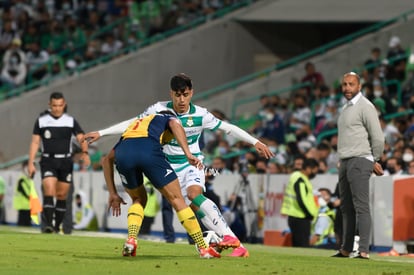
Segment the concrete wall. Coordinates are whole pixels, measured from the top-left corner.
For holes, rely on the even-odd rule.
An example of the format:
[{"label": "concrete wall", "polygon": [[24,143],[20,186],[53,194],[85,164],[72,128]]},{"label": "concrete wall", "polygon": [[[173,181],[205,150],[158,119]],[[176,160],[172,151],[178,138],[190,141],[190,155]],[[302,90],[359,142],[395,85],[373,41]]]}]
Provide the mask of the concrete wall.
[{"label": "concrete wall", "polygon": [[[69,113],[76,117],[85,131],[95,130],[132,117],[141,112],[148,106],[159,100],[169,100],[169,79],[176,73],[184,72],[190,75],[194,80],[195,92],[205,90],[252,72],[254,68],[254,54],[259,53],[265,54],[271,52],[252,36],[237,23],[233,22],[231,16],[203,25],[190,31],[179,34],[163,42],[142,49],[137,52],[115,60],[110,63],[90,70],[78,76],[57,81],[46,87],[24,94],[19,97],[0,104],[0,126],[2,130],[0,134],[1,145],[0,150],[0,161],[3,162],[27,154],[33,126],[35,119],[40,112],[47,108],[48,98],[51,92],[57,90],[63,92],[68,101]],[[108,150],[118,138],[105,138],[98,144],[102,150]]]},{"label": "concrete wall", "polygon": [[[362,67],[365,60],[369,58],[371,48],[376,47],[380,47],[384,56],[386,56],[389,39],[394,35],[398,35],[401,39],[403,47],[409,47],[414,44],[414,39],[412,32],[414,25],[413,15],[408,21],[403,21],[388,27],[378,32],[373,33],[353,41],[343,46],[338,47],[323,54],[301,62],[280,71],[276,71],[267,76],[263,76],[253,81],[228,90],[210,98],[196,101],[198,104],[212,108],[212,107],[220,109],[230,116],[232,112],[232,105],[239,100],[259,95],[291,86],[299,81],[305,74],[304,66],[306,62],[311,61],[316,65],[316,69],[323,74],[328,85],[331,85],[345,73]],[[248,104],[244,105],[237,109],[236,114],[239,116],[243,114],[256,112],[260,106],[258,100]]]}]

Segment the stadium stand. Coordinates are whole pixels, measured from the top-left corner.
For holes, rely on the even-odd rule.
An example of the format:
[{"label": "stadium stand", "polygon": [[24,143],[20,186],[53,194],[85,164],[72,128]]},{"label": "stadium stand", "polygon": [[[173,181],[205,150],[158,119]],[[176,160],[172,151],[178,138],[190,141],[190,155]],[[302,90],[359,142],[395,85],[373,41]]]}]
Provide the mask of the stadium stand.
[{"label": "stadium stand", "polygon": [[218,17],[251,3],[253,1],[231,1],[195,2],[166,0],[156,1],[71,1],[58,2],[50,1],[36,1],[34,6],[30,0],[24,0],[15,5],[8,2],[2,4],[2,18],[5,23],[0,37],[10,38],[2,42],[1,48],[3,53],[11,44],[12,39],[22,39],[22,49],[27,53],[32,52],[32,45],[38,43],[41,52],[44,57],[35,64],[28,64],[26,81],[17,85],[9,86],[7,81],[0,84],[0,99],[6,99],[20,94],[77,72],[77,73],[131,52]]}]

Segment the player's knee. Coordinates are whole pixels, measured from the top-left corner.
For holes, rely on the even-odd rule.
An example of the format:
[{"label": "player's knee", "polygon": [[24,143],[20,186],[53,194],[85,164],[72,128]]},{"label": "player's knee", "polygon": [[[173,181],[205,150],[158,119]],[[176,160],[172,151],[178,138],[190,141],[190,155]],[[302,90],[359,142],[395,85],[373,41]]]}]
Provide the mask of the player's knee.
[{"label": "player's knee", "polygon": [[190,201],[192,201],[200,195],[202,194],[202,188],[199,186],[193,188],[192,187],[188,188],[187,191],[187,196]]}]

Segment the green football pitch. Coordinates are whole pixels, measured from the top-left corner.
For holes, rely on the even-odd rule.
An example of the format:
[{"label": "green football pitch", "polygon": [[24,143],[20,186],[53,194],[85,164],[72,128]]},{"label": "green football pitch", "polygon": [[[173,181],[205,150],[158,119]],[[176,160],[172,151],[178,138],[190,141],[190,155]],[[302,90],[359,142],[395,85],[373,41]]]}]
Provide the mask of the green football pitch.
[{"label": "green football pitch", "polygon": [[14,226],[0,226],[0,274],[74,274],[78,275],[85,274],[205,274],[213,275],[230,274],[361,274],[414,274],[414,258],[396,257],[381,257],[372,253],[370,260],[342,258],[330,258],[334,251],[318,249],[302,249],[286,247],[273,247],[254,244],[245,244],[250,252],[250,258],[234,258],[226,256],[232,251],[223,251],[221,259],[200,259],[193,245],[183,243],[169,244],[160,242],[140,240],[136,257],[121,257],[121,249],[125,237],[121,234],[76,232],[72,235],[46,234],[39,234],[37,229],[29,228],[18,228]]}]

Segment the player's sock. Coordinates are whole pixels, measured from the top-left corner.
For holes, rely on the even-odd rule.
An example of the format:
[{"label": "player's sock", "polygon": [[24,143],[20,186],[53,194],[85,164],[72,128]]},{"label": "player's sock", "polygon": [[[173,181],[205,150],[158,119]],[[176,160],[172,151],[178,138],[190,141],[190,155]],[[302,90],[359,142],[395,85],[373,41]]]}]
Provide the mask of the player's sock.
[{"label": "player's sock", "polygon": [[202,231],[193,211],[192,211],[190,207],[187,207],[182,210],[178,211],[177,214],[179,220],[187,232],[197,245],[200,248],[207,248],[207,246],[203,238]]},{"label": "player's sock", "polygon": [[222,236],[227,235],[236,236],[231,230],[221,213],[219,209],[215,203],[201,194],[192,201],[193,204],[198,207],[201,212],[197,211],[197,215],[205,226],[210,230],[214,231]]},{"label": "player's sock", "polygon": [[54,200],[52,196],[45,196],[43,200],[43,205],[42,220],[45,224],[45,226],[50,227],[52,227],[53,219],[53,215],[55,211]]},{"label": "player's sock", "polygon": [[58,200],[56,201],[55,214],[55,224],[54,228],[57,233],[63,220],[66,210],[66,200]]},{"label": "player's sock", "polygon": [[128,238],[132,238],[137,239],[138,234],[143,220],[144,214],[144,210],[141,204],[137,203],[133,203],[130,207],[128,211],[127,219],[128,223]]}]

